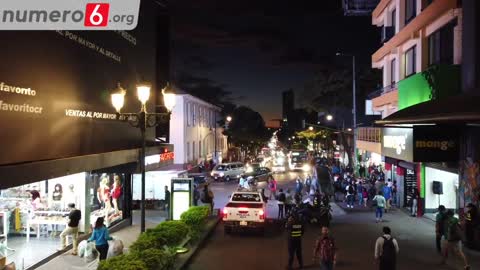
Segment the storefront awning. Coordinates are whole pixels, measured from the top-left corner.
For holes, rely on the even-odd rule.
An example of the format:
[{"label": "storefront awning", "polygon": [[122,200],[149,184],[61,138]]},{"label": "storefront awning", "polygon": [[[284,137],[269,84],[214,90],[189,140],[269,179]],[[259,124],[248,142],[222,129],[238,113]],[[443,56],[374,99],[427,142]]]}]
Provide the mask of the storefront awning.
[{"label": "storefront awning", "polygon": [[480,95],[463,95],[439,100],[428,101],[404,109],[393,114],[381,120],[375,121],[375,123],[379,125],[413,124],[455,124],[480,123],[480,108],[479,104],[480,100]]}]

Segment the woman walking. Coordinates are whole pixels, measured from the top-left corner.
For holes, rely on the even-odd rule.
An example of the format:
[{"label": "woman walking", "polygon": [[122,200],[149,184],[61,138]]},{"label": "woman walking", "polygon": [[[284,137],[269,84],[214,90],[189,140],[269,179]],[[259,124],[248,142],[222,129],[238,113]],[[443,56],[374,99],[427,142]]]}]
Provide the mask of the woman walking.
[{"label": "woman walking", "polygon": [[113,240],[113,238],[109,236],[109,232],[108,230],[104,224],[104,217],[99,217],[96,222],[95,225],[93,232],[91,236],[88,240],[88,242],[95,241],[96,249],[99,251],[100,255],[99,260],[106,260],[109,247],[108,240]]},{"label": "woman walking", "polygon": [[384,209],[386,204],[386,200],[381,191],[380,191],[372,200],[375,205],[376,203],[376,222],[382,222],[383,213],[383,209]]}]

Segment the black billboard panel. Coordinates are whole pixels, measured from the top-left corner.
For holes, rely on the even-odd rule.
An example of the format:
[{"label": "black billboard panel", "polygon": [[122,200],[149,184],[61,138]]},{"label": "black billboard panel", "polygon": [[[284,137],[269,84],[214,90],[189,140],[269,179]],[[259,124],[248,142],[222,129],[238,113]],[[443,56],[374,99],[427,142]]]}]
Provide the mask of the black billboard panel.
[{"label": "black billboard panel", "polygon": [[[110,102],[110,94],[119,81],[127,91],[124,110],[130,112],[137,112],[141,107],[136,95],[135,85],[143,79],[152,83],[152,95],[148,109],[154,112],[156,83],[156,44],[158,39],[157,24],[159,8],[153,1],[142,1],[139,24],[135,30],[127,32],[121,31],[4,31],[0,33],[0,165],[24,162],[62,158],[132,148],[140,145],[139,131],[125,123],[115,121],[115,111]],[[153,129],[148,134],[153,138]]]},{"label": "black billboard panel", "polygon": [[459,129],[454,127],[430,126],[418,126],[414,128],[414,139],[413,143],[414,161],[419,162],[455,162],[459,160]]}]

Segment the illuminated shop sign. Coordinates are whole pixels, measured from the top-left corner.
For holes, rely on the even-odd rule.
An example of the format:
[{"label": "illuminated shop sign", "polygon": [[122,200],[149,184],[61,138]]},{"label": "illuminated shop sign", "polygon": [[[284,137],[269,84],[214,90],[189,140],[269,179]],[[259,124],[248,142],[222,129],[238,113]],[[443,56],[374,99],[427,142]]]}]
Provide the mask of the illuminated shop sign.
[{"label": "illuminated shop sign", "polygon": [[155,155],[147,156],[145,158],[145,164],[146,166],[159,163],[162,162],[169,161],[174,159],[174,152],[166,152],[164,153]]},{"label": "illuminated shop sign", "polygon": [[382,147],[382,153],[386,156],[396,158],[402,160],[409,161],[413,161],[413,128],[383,128]]}]

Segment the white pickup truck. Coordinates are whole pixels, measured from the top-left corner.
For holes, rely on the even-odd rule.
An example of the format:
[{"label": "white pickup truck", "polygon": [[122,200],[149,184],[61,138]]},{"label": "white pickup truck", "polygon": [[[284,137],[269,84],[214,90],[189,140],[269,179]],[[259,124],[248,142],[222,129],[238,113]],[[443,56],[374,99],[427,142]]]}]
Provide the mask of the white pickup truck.
[{"label": "white pickup truck", "polygon": [[232,228],[257,228],[263,232],[264,230],[266,210],[265,207],[265,203],[260,193],[258,192],[239,191],[231,194],[230,200],[223,209],[222,213],[222,217],[224,225],[224,230],[227,234],[231,232]]}]

